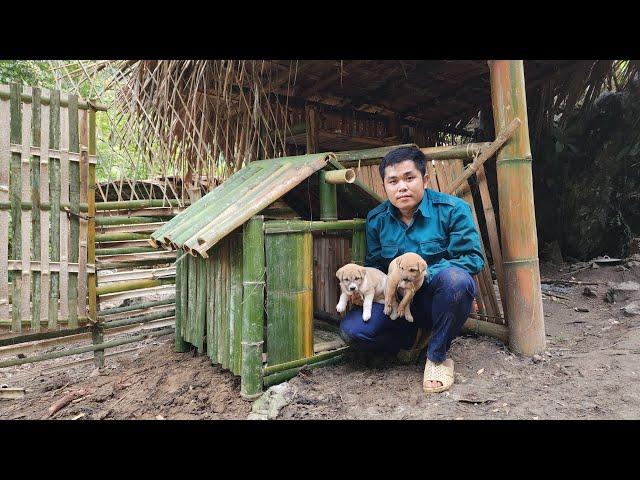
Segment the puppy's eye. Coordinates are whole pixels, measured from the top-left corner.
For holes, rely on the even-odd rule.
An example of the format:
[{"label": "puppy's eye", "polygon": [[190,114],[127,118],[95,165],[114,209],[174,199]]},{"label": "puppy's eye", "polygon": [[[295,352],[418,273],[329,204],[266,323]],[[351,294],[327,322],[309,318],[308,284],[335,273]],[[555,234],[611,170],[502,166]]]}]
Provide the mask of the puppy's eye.
[{"label": "puppy's eye", "polygon": [[410,271],[412,272],[416,272],[419,270],[416,268],[410,268]]}]

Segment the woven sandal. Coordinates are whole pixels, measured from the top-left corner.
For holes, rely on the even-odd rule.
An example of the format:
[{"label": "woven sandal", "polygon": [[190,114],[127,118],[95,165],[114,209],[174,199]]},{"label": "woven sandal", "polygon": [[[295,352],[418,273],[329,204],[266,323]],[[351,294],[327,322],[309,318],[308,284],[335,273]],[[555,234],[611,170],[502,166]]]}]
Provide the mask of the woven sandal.
[{"label": "woven sandal", "polygon": [[[448,359],[441,363],[437,364],[428,359],[427,359],[424,372],[423,381],[423,389],[425,393],[439,393],[449,389],[454,384],[454,363],[452,359]],[[442,383],[442,386],[438,387],[426,387],[425,384],[428,381],[438,381]]]},{"label": "woven sandal", "polygon": [[413,345],[409,350],[402,349],[397,352],[397,357],[400,362],[404,364],[411,364],[417,362],[418,359],[422,351],[426,348],[431,337],[431,331],[425,331],[419,328]]}]

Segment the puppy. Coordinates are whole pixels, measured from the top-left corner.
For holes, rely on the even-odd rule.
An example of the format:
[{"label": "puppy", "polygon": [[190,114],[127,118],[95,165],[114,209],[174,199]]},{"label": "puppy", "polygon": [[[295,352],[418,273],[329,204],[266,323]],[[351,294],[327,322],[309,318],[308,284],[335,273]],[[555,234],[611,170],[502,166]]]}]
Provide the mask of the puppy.
[{"label": "puppy", "polygon": [[356,264],[351,263],[343,266],[335,273],[340,282],[341,292],[340,300],[335,309],[341,314],[345,312],[349,300],[355,304],[359,304],[358,300],[362,299],[363,311],[363,319],[366,323],[371,317],[372,302],[384,304],[387,275],[380,271],[374,268],[361,266]]},{"label": "puppy", "polygon": [[[421,256],[415,253],[406,253],[393,259],[389,265],[387,285],[385,292],[385,306],[384,313],[394,320],[399,317],[405,317],[407,321],[412,322],[414,320],[409,307],[410,303],[416,292],[422,285],[427,274],[427,263]],[[396,290],[403,294],[403,298],[398,305],[396,294]]]}]

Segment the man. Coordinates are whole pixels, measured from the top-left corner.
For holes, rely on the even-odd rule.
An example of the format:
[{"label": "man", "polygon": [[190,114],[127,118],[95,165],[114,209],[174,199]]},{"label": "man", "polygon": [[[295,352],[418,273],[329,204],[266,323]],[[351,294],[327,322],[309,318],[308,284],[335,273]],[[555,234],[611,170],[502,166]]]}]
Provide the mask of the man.
[{"label": "man", "polygon": [[371,317],[366,323],[362,319],[362,308],[353,308],[342,321],[340,328],[342,338],[354,347],[361,349],[397,352],[400,360],[415,361],[423,348],[427,345],[427,359],[424,373],[423,388],[426,393],[436,393],[448,389],[453,383],[453,361],[446,356],[452,341],[459,333],[470,312],[476,293],[475,284],[471,276],[483,269],[484,261],[479,239],[469,205],[459,198],[429,189],[425,155],[416,147],[402,147],[389,152],[383,159],[379,168],[388,200],[369,212],[366,221],[367,255],[364,266],[374,267],[386,273],[391,260],[404,253],[411,252],[419,254],[428,264],[428,275],[412,301],[411,308],[415,321],[409,324],[404,317],[392,320],[383,313],[383,304],[374,303]]}]

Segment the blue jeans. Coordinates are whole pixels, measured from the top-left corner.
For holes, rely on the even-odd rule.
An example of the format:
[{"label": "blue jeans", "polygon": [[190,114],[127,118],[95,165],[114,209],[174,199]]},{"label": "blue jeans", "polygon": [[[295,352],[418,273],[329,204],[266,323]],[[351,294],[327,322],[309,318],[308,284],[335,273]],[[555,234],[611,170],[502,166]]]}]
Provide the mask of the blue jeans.
[{"label": "blue jeans", "polygon": [[415,294],[410,307],[414,320],[412,324],[403,317],[392,320],[383,313],[384,305],[373,302],[371,317],[366,323],[362,319],[362,307],[353,307],[341,322],[340,328],[342,337],[355,349],[394,352],[411,348],[416,338],[418,327],[433,333],[427,349],[427,358],[435,362],[444,361],[453,339],[457,337],[470,312],[476,289],[473,279],[469,273],[459,267],[450,267],[442,270],[436,274],[428,285],[424,284]]}]

